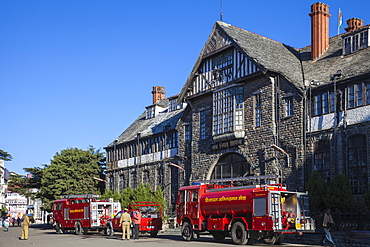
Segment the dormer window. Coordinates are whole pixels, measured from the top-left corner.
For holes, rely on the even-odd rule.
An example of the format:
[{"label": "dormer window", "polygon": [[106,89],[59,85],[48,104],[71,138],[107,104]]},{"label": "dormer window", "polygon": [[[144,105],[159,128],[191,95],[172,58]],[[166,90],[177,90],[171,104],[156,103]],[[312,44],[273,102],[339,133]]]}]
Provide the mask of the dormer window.
[{"label": "dormer window", "polygon": [[170,99],[169,104],[169,111],[173,111],[179,109],[180,109],[179,106],[178,102],[177,101],[175,97],[174,99]]},{"label": "dormer window", "polygon": [[369,47],[369,42],[368,33],[369,29],[368,28],[366,29],[361,31],[353,34],[352,35],[343,37],[343,55],[346,55],[357,51],[358,50],[364,49]]},{"label": "dormer window", "polygon": [[166,108],[157,104],[153,105],[146,107],[146,119],[154,118],[155,117],[160,113],[166,110]]},{"label": "dormer window", "polygon": [[150,106],[152,107],[148,107],[146,110],[146,119],[154,118],[155,116],[155,106]]}]

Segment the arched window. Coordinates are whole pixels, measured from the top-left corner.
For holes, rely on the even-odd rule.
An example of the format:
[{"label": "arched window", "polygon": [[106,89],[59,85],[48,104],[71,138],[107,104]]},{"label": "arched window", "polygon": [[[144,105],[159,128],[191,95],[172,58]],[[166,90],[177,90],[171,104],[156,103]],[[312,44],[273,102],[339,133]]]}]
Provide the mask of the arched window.
[{"label": "arched window", "polygon": [[214,166],[214,168],[212,172],[211,179],[216,179],[233,178],[244,177],[251,174],[250,170],[250,166],[247,162],[245,158],[240,155],[235,153],[231,153],[223,156],[219,159],[218,163]]}]

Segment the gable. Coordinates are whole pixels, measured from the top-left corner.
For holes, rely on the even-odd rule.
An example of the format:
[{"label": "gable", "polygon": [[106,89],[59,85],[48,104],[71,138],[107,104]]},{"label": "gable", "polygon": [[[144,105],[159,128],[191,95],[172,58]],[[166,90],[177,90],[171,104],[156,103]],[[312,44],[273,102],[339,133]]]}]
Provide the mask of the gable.
[{"label": "gable", "polygon": [[219,25],[215,25],[199,57],[187,82],[184,86],[179,98],[197,94],[212,90],[216,88],[247,76],[254,73],[262,70],[260,66],[251,58],[245,54],[245,52],[238,47],[236,42],[222,30]]},{"label": "gable", "polygon": [[210,36],[205,46],[203,55],[205,56],[206,55],[214,53],[214,52],[226,47],[229,47],[231,43],[231,41],[221,30],[217,29],[215,29]]},{"label": "gable", "polygon": [[192,81],[190,91],[189,90],[190,95],[204,92],[233,82],[256,72],[260,71],[259,65],[243,53],[239,51],[234,47],[230,47],[217,53],[212,54],[212,56],[205,56],[196,71],[196,75]]}]

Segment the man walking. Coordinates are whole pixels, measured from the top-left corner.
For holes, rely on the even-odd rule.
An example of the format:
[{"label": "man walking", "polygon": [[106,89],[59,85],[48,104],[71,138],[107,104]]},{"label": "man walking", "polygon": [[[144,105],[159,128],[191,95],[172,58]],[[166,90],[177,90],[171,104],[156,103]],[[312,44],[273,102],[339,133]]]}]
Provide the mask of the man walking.
[{"label": "man walking", "polygon": [[30,221],[29,218],[26,213],[23,214],[22,225],[22,235],[20,239],[23,240],[28,240],[28,229],[30,225]]},{"label": "man walking", "polygon": [[125,240],[127,234],[127,240],[131,239],[130,238],[130,226],[132,221],[130,216],[127,211],[129,210],[126,207],[120,218],[120,222],[119,226],[122,226],[122,240]]},{"label": "man walking", "polygon": [[134,239],[139,239],[139,229],[141,221],[141,217],[142,217],[140,212],[136,209],[134,209],[133,213],[132,218],[134,222],[134,230],[133,235]]},{"label": "man walking", "polygon": [[330,209],[326,209],[323,220],[323,224],[324,230],[325,235],[323,241],[323,246],[326,240],[330,243],[332,247],[334,247],[336,246],[333,240],[330,232],[330,228],[331,226],[334,222],[332,217],[330,213],[331,211]]}]

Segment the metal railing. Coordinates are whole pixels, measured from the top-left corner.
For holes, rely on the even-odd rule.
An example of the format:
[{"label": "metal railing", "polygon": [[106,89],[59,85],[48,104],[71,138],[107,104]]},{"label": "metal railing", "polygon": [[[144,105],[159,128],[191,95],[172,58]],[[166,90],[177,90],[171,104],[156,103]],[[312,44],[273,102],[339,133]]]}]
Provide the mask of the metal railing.
[{"label": "metal railing", "polygon": [[[343,213],[331,212],[334,222],[332,229],[338,231],[349,231],[353,230],[358,231],[370,231],[370,213],[363,212],[357,213],[359,212],[355,212]],[[324,213],[320,212],[321,213],[315,213],[311,212],[311,217],[313,217],[316,221],[316,228],[319,229],[323,229],[322,225]]]}]

